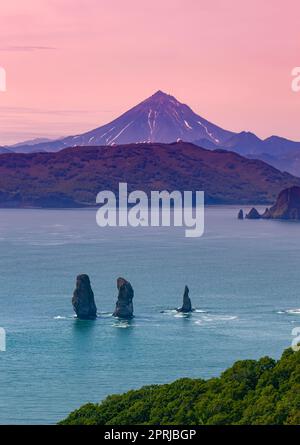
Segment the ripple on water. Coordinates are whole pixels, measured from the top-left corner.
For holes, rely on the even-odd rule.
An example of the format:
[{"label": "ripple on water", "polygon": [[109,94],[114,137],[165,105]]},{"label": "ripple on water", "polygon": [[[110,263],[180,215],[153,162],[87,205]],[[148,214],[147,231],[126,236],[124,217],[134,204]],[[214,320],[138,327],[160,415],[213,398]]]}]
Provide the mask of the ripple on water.
[{"label": "ripple on water", "polygon": [[195,324],[200,325],[219,323],[228,322],[233,321],[238,319],[238,316],[232,315],[215,315],[211,314],[209,315],[205,315],[200,318],[200,319],[195,321]]},{"label": "ripple on water", "polygon": [[294,309],[289,309],[285,311],[285,313],[293,315],[300,315],[300,308],[296,308]]}]

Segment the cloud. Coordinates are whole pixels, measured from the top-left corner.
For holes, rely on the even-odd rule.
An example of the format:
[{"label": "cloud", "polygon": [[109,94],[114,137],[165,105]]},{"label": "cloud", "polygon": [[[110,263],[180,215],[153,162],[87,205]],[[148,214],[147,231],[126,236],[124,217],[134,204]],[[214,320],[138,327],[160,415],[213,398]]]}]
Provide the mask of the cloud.
[{"label": "cloud", "polygon": [[58,48],[47,46],[33,46],[24,45],[20,46],[0,46],[0,51],[13,52],[22,52],[41,51],[55,50]]},{"label": "cloud", "polygon": [[13,114],[40,114],[42,115],[47,114],[51,114],[58,115],[56,114],[66,115],[71,114],[69,115],[80,114],[90,114],[107,113],[111,113],[115,111],[111,109],[43,109],[24,107],[18,107],[0,106],[0,113]]}]

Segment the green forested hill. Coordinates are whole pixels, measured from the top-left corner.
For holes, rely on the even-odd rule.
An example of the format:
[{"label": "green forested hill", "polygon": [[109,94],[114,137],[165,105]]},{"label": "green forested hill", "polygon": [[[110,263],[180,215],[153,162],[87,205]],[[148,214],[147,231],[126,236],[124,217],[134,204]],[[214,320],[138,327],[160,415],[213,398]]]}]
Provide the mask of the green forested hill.
[{"label": "green forested hill", "polygon": [[140,424],[163,425],[179,424],[192,425],[258,424],[300,424],[300,352],[294,352],[288,348],[278,362],[266,356],[258,361],[252,360],[238,361],[219,377],[208,380],[183,378],[170,384],[149,386],[120,395],[114,395],[110,396],[100,404],[88,404],[73,412],[61,424],[72,424],[127,425]]}]

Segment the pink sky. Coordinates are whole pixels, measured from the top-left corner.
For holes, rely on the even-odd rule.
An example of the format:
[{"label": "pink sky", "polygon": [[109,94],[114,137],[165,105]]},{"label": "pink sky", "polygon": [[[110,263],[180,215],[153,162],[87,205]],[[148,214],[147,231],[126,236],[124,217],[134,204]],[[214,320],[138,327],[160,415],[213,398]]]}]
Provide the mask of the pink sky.
[{"label": "pink sky", "polygon": [[171,94],[189,105],[199,114],[224,128],[237,131],[252,130],[262,138],[274,134],[300,140],[299,112],[300,108],[300,95],[291,91],[291,69],[300,65],[300,5],[299,0],[166,0],[25,0],[10,0],[1,4],[0,21],[0,65],[7,70],[7,93],[0,93],[0,117],[1,121],[0,144],[6,144],[34,137],[47,136],[53,137],[79,133],[106,123],[159,89]]}]

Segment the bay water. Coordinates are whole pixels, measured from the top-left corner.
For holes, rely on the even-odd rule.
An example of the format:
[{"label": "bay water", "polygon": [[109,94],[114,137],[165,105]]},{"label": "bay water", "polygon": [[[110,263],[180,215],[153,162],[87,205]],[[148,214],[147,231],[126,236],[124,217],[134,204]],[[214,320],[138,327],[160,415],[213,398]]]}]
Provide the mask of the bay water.
[{"label": "bay water", "polygon": [[[294,222],[237,220],[238,208],[233,206],[206,207],[205,216],[205,235],[200,238],[185,238],[183,228],[99,228],[96,224],[96,210],[0,210],[0,326],[6,330],[7,341],[6,352],[0,352],[0,424],[54,424],[85,402],[98,402],[108,395],[151,384],[167,383],[181,377],[207,378],[218,375],[237,360],[268,355],[277,359],[292,342],[292,329],[300,325],[300,224]],[[90,276],[99,314],[96,321],[80,321],[74,318],[71,301],[76,275],[85,272]],[[117,296],[116,280],[120,275],[130,281],[135,291],[134,304],[135,318],[129,322],[116,320],[111,316]],[[177,313],[175,308],[181,305],[185,284],[190,287],[190,295],[195,311],[189,316]]]}]

